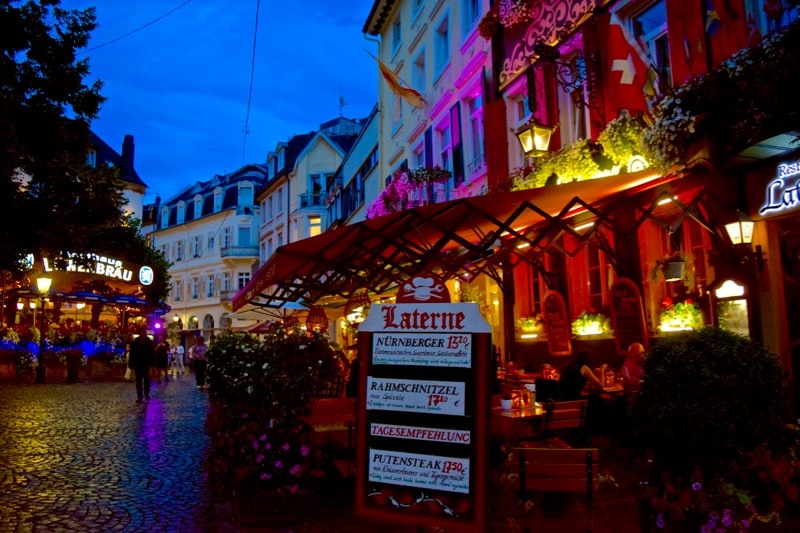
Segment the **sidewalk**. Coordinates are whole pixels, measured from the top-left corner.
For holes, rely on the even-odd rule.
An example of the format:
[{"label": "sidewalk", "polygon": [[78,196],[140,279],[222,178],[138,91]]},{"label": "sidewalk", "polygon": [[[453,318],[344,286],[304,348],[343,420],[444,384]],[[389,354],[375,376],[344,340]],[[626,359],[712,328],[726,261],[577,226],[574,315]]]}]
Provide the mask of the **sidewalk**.
[{"label": "sidewalk", "polygon": [[[314,533],[417,532],[416,528],[374,522],[354,516],[352,484],[346,482],[309,500],[309,509],[283,527],[271,528],[261,520],[266,502],[256,502],[237,515],[233,500],[214,492],[205,479],[205,452],[209,443],[203,428],[208,405],[207,393],[196,389],[193,374],[185,374],[160,385],[153,384],[150,401],[137,406],[134,384],[123,382],[98,382],[30,384],[0,384],[0,518],[0,533],[22,531],[202,531],[224,532],[287,531]],[[638,532],[637,481],[626,453],[612,440],[597,439],[593,444],[601,448],[600,473],[611,474],[619,486],[602,482],[593,508],[594,532]],[[509,483],[500,483],[500,463],[492,471],[489,490],[489,531],[521,531],[537,517],[537,506],[527,513]],[[558,520],[551,522],[554,531],[567,531]]]}]

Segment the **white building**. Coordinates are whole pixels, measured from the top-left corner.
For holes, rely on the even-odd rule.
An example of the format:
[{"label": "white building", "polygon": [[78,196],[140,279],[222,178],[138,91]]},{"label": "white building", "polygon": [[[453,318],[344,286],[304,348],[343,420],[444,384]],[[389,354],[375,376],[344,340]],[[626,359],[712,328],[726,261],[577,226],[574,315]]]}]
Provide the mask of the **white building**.
[{"label": "white building", "polygon": [[172,282],[171,292],[166,302],[173,309],[167,319],[179,321],[183,330],[194,331],[208,336],[216,329],[230,327],[224,304],[249,281],[253,266],[258,260],[258,232],[260,209],[254,198],[265,182],[267,173],[263,164],[249,164],[229,174],[215,176],[211,180],[194,184],[162,204],[157,201],[153,209],[154,219],[151,245],[162,252],[172,264],[169,270]]}]

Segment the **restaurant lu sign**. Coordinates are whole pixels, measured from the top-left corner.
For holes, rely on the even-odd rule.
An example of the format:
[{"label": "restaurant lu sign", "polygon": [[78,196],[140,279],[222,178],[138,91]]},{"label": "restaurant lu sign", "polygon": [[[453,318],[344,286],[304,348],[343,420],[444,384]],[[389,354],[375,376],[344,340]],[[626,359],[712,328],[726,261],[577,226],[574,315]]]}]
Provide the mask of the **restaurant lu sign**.
[{"label": "restaurant lu sign", "polygon": [[355,504],[356,513],[369,518],[424,527],[437,527],[463,531],[484,531],[486,522],[487,448],[491,330],[475,303],[450,303],[449,291],[437,277],[426,274],[408,280],[398,292],[397,303],[372,305],[368,316],[359,327],[359,355],[361,367],[358,398],[357,469]]}]

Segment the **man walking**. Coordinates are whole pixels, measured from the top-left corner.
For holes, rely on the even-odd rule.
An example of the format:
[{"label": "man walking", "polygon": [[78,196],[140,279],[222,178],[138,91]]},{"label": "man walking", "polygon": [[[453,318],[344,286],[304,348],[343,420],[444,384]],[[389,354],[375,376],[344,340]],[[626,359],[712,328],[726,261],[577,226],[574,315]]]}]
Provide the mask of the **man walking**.
[{"label": "man walking", "polygon": [[149,369],[154,364],[155,358],[155,349],[153,341],[149,338],[145,327],[139,327],[138,331],[138,335],[131,344],[129,360],[128,366],[134,371],[137,396],[136,403],[142,403],[143,393],[146,400],[150,400],[150,384]]}]

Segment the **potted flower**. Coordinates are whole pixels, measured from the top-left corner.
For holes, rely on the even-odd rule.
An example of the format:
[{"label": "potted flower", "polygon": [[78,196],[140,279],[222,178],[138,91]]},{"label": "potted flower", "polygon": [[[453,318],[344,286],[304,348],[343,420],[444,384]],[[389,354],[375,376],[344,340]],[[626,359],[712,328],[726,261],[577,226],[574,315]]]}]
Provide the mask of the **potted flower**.
[{"label": "potted flower", "polygon": [[538,334],[542,332],[544,323],[541,313],[529,316],[521,317],[516,321],[517,326],[522,334]]},{"label": "potted flower", "polygon": [[600,335],[607,336],[613,334],[609,317],[603,313],[592,308],[588,308],[578,315],[572,323],[572,334],[578,336]]},{"label": "potted flower", "polygon": [[338,370],[327,335],[319,332],[307,334],[299,328],[288,330],[275,323],[260,340],[245,333],[219,334],[208,353],[208,378],[210,385],[211,407],[206,422],[206,430],[211,439],[212,447],[209,457],[210,471],[219,483],[233,491],[235,499],[255,494],[276,502],[275,508],[285,510],[294,506],[293,497],[312,489],[324,480],[324,454],[310,445],[308,434],[303,431],[300,419],[310,401],[320,396],[324,386]]},{"label": "potted flower", "polygon": [[655,261],[651,274],[653,282],[657,282],[662,278],[667,282],[684,280],[685,266],[685,258],[680,252],[674,251]]}]

